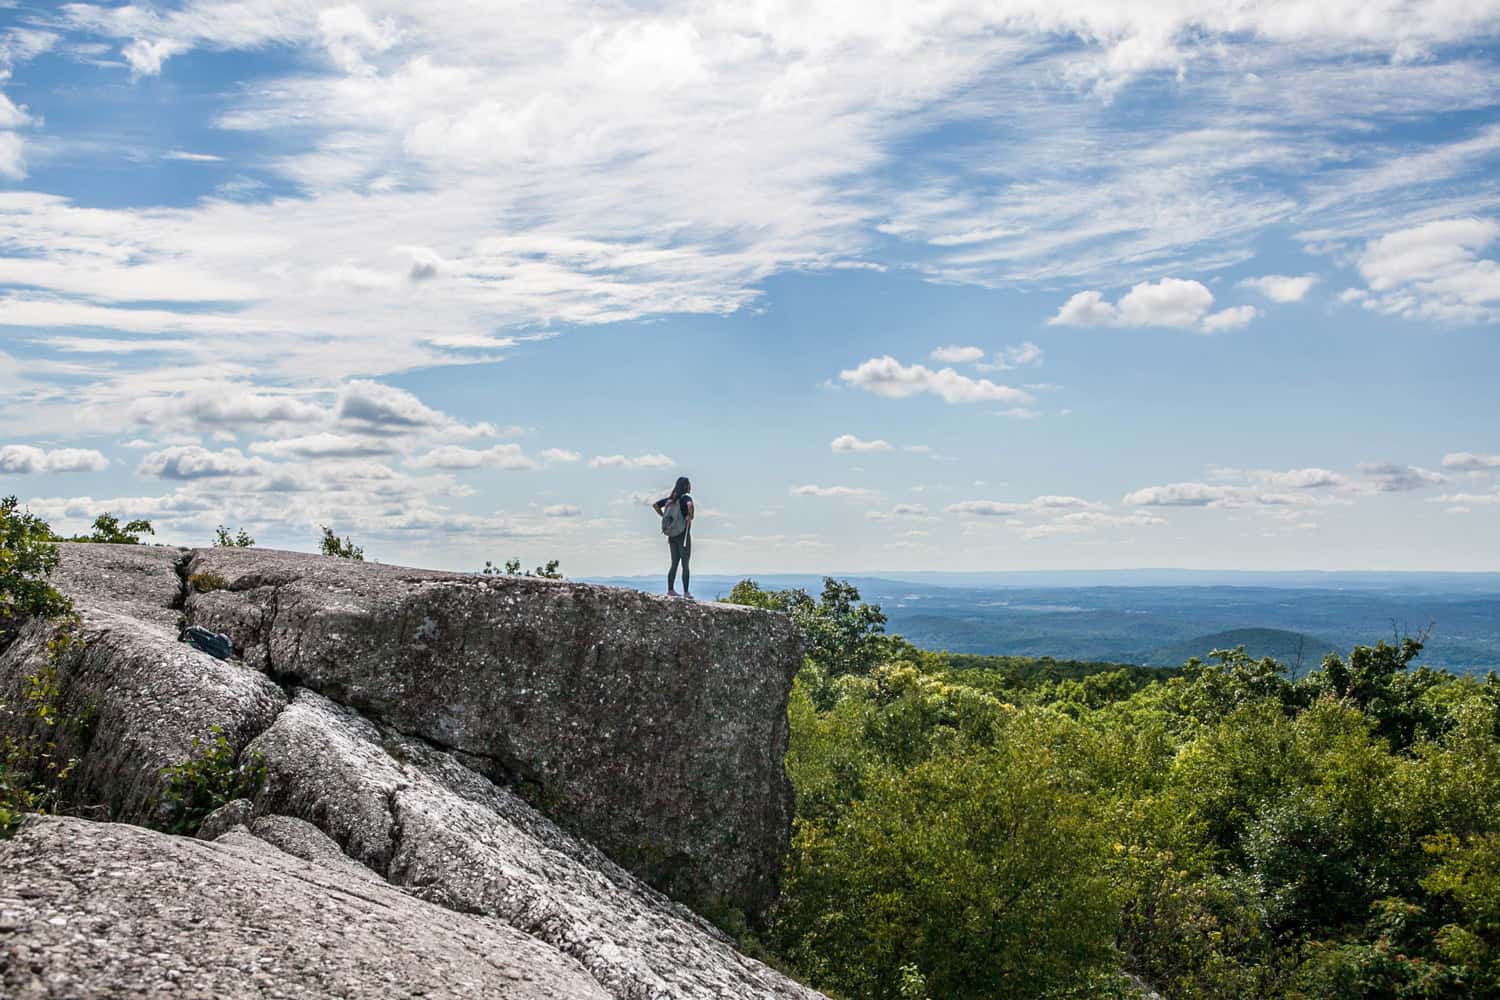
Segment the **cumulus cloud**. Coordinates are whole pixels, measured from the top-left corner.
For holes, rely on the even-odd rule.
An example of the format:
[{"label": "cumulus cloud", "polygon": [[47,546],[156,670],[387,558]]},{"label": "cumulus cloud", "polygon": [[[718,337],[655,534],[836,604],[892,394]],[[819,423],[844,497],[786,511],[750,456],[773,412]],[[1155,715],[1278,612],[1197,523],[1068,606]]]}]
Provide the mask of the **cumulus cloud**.
[{"label": "cumulus cloud", "polygon": [[1075,293],[1047,323],[1057,326],[1165,327],[1178,328],[1210,333],[1243,327],[1259,314],[1252,306],[1233,307],[1216,313],[1210,312],[1215,300],[1212,292],[1202,282],[1167,277],[1155,282],[1147,281],[1136,284],[1116,303],[1108,302],[1101,291],[1092,290]]},{"label": "cumulus cloud", "polygon": [[950,367],[934,371],[921,364],[905,366],[889,355],[867,360],[855,368],[841,371],[839,376],[845,383],[888,398],[904,398],[923,393],[935,394],[950,404],[990,401],[1007,402],[1027,402],[1031,398],[1025,391],[995,383],[987,379],[975,379],[960,374]]},{"label": "cumulus cloud", "polygon": [[831,450],[838,452],[870,452],[889,451],[893,450],[891,445],[883,440],[863,440],[852,434],[844,434],[832,440],[830,444]]},{"label": "cumulus cloud", "polygon": [[944,508],[946,513],[964,516],[997,517],[1008,517],[1027,512],[1047,512],[1070,509],[1085,509],[1102,508],[1106,505],[1076,497],[1059,495],[1044,495],[1033,498],[1030,502],[1005,502],[989,500],[970,500],[953,503]]},{"label": "cumulus cloud", "polygon": [[440,446],[408,461],[412,467],[452,470],[472,469],[484,467],[506,471],[533,471],[542,467],[540,462],[525,454],[521,446],[514,444],[499,444],[486,449],[474,449],[453,445]]},{"label": "cumulus cloud", "polygon": [[48,450],[26,445],[2,445],[0,449],[0,474],[38,474],[72,472],[90,472],[101,471],[109,466],[109,460],[98,450],[69,448]]},{"label": "cumulus cloud", "polygon": [[789,496],[834,497],[869,497],[875,495],[874,491],[868,489],[843,486],[833,486],[803,485],[789,488]]},{"label": "cumulus cloud", "polygon": [[1319,280],[1319,276],[1315,274],[1307,274],[1295,276],[1273,274],[1245,279],[1239,282],[1240,286],[1255,290],[1270,300],[1277,303],[1289,303],[1301,301]]},{"label": "cumulus cloud", "polygon": [[1360,466],[1360,471],[1369,487],[1378,492],[1401,492],[1415,490],[1441,484],[1448,480],[1440,473],[1414,466],[1391,463],[1365,463]]},{"label": "cumulus cloud", "polygon": [[966,515],[991,517],[996,516],[1010,516],[1030,509],[1028,504],[1003,502],[984,500],[969,500],[947,505],[944,509],[946,513],[957,515]]},{"label": "cumulus cloud", "polygon": [[222,389],[182,395],[156,396],[135,400],[126,410],[132,422],[146,426],[194,431],[233,430],[270,424],[315,423],[325,421],[329,415],[326,409],[293,396],[277,394],[240,387],[226,387]]},{"label": "cumulus cloud", "polygon": [[1021,344],[1004,348],[994,354],[992,361],[975,366],[979,371],[1009,371],[1024,367],[1040,366],[1044,359],[1044,350],[1031,341],[1023,341]]},{"label": "cumulus cloud", "polygon": [[1134,506],[1193,507],[1216,506],[1241,499],[1242,492],[1233,488],[1194,482],[1183,482],[1145,488],[1130,492],[1123,497],[1123,503]]},{"label": "cumulus cloud", "polygon": [[928,356],[933,360],[946,364],[956,364],[969,363],[981,360],[986,355],[981,348],[970,346],[948,345],[934,349]]},{"label": "cumulus cloud", "polygon": [[1368,242],[1357,262],[1369,289],[1355,291],[1346,301],[1358,301],[1367,308],[1408,318],[1470,323],[1491,321],[1500,315],[1500,261],[1479,257],[1479,252],[1500,238],[1500,222],[1471,217],[1432,221],[1392,232]]},{"label": "cumulus cloud", "polygon": [[540,454],[543,461],[552,464],[571,464],[579,462],[582,456],[578,453],[564,449],[556,448],[544,449]]},{"label": "cumulus cloud", "polygon": [[449,418],[423,403],[414,394],[370,380],[356,380],[345,385],[339,394],[336,409],[337,415],[341,420],[362,425],[372,430],[381,432],[440,427],[449,422]]},{"label": "cumulus cloud", "polygon": [[262,459],[243,455],[238,449],[231,448],[216,452],[195,445],[170,447],[145,455],[137,468],[138,474],[167,480],[190,480],[265,475],[275,471],[274,466]]},{"label": "cumulus cloud", "polygon": [[1142,512],[1120,515],[1105,514],[1094,511],[1080,511],[1071,513],[1037,524],[1023,526],[1019,530],[1024,537],[1035,539],[1069,535],[1091,534],[1104,527],[1142,527],[1163,525],[1167,523],[1165,519]]},{"label": "cumulus cloud", "polygon": [[671,458],[663,454],[655,453],[631,457],[619,454],[592,457],[589,461],[589,467],[597,469],[614,469],[618,468],[635,469],[670,469],[676,464]]},{"label": "cumulus cloud", "polygon": [[248,449],[253,453],[275,459],[301,458],[306,459],[336,459],[378,457],[393,453],[393,447],[384,440],[351,435],[320,432],[313,434],[274,440],[257,441],[250,444]]},{"label": "cumulus cloud", "polygon": [[568,504],[557,504],[547,506],[543,508],[543,515],[550,518],[573,518],[582,515],[582,510],[579,506]]},{"label": "cumulus cloud", "polygon": [[1442,467],[1462,471],[1474,471],[1500,469],[1500,455],[1488,454],[1478,454],[1467,452],[1460,452],[1446,454],[1442,460]]}]

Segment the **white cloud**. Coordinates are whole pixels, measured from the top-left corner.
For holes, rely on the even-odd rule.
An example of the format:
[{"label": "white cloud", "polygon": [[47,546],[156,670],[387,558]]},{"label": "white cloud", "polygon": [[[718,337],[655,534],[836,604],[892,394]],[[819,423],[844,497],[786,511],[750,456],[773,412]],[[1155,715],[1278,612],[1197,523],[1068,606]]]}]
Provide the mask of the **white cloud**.
[{"label": "white cloud", "polygon": [[1500,315],[1500,262],[1477,255],[1500,237],[1500,222],[1472,217],[1433,221],[1392,232],[1367,243],[1357,263],[1368,285],[1368,293],[1353,298],[1371,309],[1408,318],[1468,323],[1491,321]]},{"label": "white cloud", "polygon": [[868,497],[876,495],[873,490],[843,486],[830,486],[804,485],[790,488],[789,496],[838,497]]},{"label": "white cloud", "polygon": [[581,455],[575,452],[558,448],[549,448],[544,450],[539,454],[543,461],[553,464],[572,464],[581,461]]},{"label": "white cloud", "polygon": [[0,449],[0,474],[34,474],[101,471],[109,465],[109,461],[99,450],[67,448],[48,450],[26,445],[2,445]]},{"label": "white cloud", "polygon": [[449,418],[423,403],[412,393],[372,381],[354,380],[345,385],[339,394],[336,411],[340,420],[363,425],[373,431],[381,432],[440,427],[449,422]]},{"label": "white cloud", "polygon": [[181,150],[173,150],[163,154],[162,159],[177,161],[211,163],[224,162],[224,158],[219,155],[199,153]]},{"label": "white cloud", "polygon": [[1401,492],[1425,488],[1446,482],[1446,478],[1440,474],[1420,467],[1390,463],[1367,463],[1360,466],[1360,471],[1371,488],[1377,492]]},{"label": "white cloud", "polygon": [[324,408],[289,395],[280,395],[229,385],[216,391],[168,396],[153,396],[132,402],[127,411],[131,422],[147,426],[194,431],[222,429],[232,430],[247,426],[322,422],[330,415]]},{"label": "white cloud", "polygon": [[1248,305],[1234,306],[1205,316],[1202,321],[1202,329],[1206,332],[1217,332],[1242,328],[1259,316],[1260,312],[1256,307]]},{"label": "white cloud", "polygon": [[1216,468],[1213,476],[1222,480],[1249,480],[1264,487],[1281,490],[1313,490],[1336,486],[1343,486],[1350,480],[1343,473],[1321,468],[1289,469],[1281,473],[1270,469],[1242,469]]},{"label": "white cloud", "polygon": [[1237,500],[1241,497],[1241,492],[1230,487],[1191,482],[1185,482],[1145,488],[1128,493],[1123,498],[1123,503],[1134,506],[1180,506],[1195,507],[1216,506]]},{"label": "white cloud", "polygon": [[994,356],[990,362],[977,365],[979,371],[1009,371],[1024,367],[1040,366],[1044,359],[1044,350],[1031,341],[1023,341],[1021,344],[1001,349]]},{"label": "white cloud", "polygon": [[1319,276],[1315,274],[1307,274],[1295,276],[1273,274],[1245,279],[1239,282],[1240,286],[1255,290],[1270,300],[1277,303],[1289,303],[1301,301],[1319,280]]},{"label": "white cloud", "polygon": [[195,445],[170,447],[145,455],[137,468],[138,474],[168,480],[190,480],[225,477],[239,477],[270,474],[276,469],[263,459],[245,456],[237,449],[231,448],[216,452]]},{"label": "white cloud", "polygon": [[1209,313],[1214,301],[1214,294],[1202,282],[1167,277],[1155,282],[1146,281],[1136,284],[1115,304],[1109,303],[1098,290],[1075,293],[1049,321],[1049,325],[1133,327],[1171,327],[1210,333],[1243,327],[1259,314],[1252,306],[1231,307],[1216,313]]},{"label": "white cloud", "polygon": [[897,504],[892,507],[891,512],[892,516],[905,517],[924,517],[929,514],[929,510],[925,505],[917,504]]},{"label": "white cloud", "polygon": [[547,506],[543,508],[543,515],[550,518],[571,518],[581,516],[582,510],[579,506],[568,504],[557,504]]},{"label": "white cloud", "polygon": [[1488,454],[1478,454],[1467,452],[1447,453],[1441,461],[1444,468],[1473,471],[1496,469],[1500,469],[1500,455]]},{"label": "white cloud", "polygon": [[533,471],[542,467],[540,462],[525,454],[521,446],[514,444],[499,444],[486,449],[473,449],[452,445],[439,446],[407,462],[414,467],[453,470],[472,469],[484,467],[506,471]]},{"label": "white cloud", "polygon": [[830,444],[831,450],[838,452],[872,452],[893,450],[891,445],[883,440],[863,440],[852,434],[844,434],[832,440]]},{"label": "white cloud", "polygon": [[320,432],[314,434],[282,439],[251,442],[249,449],[252,453],[276,459],[298,458],[329,459],[374,457],[391,454],[394,448],[384,440],[356,436]]},{"label": "white cloud", "polygon": [[1119,321],[1119,312],[1117,307],[1105,300],[1102,292],[1095,290],[1087,290],[1073,294],[1060,308],[1057,314],[1048,321],[1049,325],[1079,326],[1084,327],[1117,325]]},{"label": "white cloud", "polygon": [[588,463],[591,468],[668,469],[676,464],[671,458],[663,454],[657,453],[630,457],[621,454],[592,457]]},{"label": "white cloud", "polygon": [[1466,493],[1448,494],[1434,498],[1434,502],[1480,505],[1500,505],[1500,491],[1481,494]]},{"label": "white cloud", "polygon": [[986,355],[981,348],[970,346],[948,345],[934,349],[929,356],[932,360],[947,364],[956,364],[969,363],[981,360]]},{"label": "white cloud", "polygon": [[1080,511],[1063,515],[1052,520],[1032,525],[1022,526],[1019,530],[1024,537],[1036,539],[1059,536],[1089,534],[1106,527],[1143,527],[1165,525],[1166,519],[1140,512],[1123,515],[1113,515],[1090,511]]},{"label": "white cloud", "polygon": [[951,404],[986,401],[1025,402],[1031,398],[1026,392],[1007,386],[999,385],[987,379],[975,379],[960,374],[950,367],[934,371],[920,364],[905,366],[889,355],[867,360],[855,368],[841,371],[840,378],[846,383],[889,398],[905,398],[921,393],[931,393]]},{"label": "white cloud", "polygon": [[946,513],[958,515],[993,516],[1009,516],[1030,509],[1028,504],[980,500],[970,500],[947,505],[944,509]]}]

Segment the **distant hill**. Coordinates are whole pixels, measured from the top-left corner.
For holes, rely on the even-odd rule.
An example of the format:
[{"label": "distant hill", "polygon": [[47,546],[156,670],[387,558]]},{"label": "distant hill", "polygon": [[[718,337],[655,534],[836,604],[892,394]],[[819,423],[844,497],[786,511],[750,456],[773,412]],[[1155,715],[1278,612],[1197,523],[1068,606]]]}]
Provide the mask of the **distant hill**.
[{"label": "distant hill", "polygon": [[1255,658],[1270,657],[1282,663],[1299,676],[1318,665],[1326,653],[1337,651],[1337,644],[1300,632],[1268,628],[1239,628],[1200,636],[1170,644],[1148,654],[1145,666],[1179,666],[1195,655],[1204,660],[1213,649],[1232,649],[1243,645],[1248,654]]}]

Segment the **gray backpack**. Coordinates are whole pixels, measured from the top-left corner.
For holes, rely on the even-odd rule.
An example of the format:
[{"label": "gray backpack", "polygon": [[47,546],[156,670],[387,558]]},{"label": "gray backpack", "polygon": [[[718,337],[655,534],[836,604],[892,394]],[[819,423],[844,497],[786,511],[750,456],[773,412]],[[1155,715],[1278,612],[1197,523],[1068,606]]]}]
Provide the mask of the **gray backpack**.
[{"label": "gray backpack", "polygon": [[684,535],[688,529],[688,521],[683,509],[683,505],[680,498],[671,498],[663,509],[661,519],[661,532],[670,538]]}]

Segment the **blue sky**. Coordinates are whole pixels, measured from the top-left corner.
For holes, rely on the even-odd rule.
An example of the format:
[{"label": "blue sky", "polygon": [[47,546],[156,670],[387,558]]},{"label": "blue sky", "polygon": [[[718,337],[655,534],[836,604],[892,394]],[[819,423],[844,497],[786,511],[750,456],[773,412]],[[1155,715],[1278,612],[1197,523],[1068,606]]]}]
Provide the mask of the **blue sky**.
[{"label": "blue sky", "polygon": [[0,0],[0,488],[72,531],[101,511],[153,520],[162,541],[205,545],[220,522],[276,546],[309,549],[327,523],[384,561],[472,570],[488,559],[560,560],[571,576],[655,571],[665,550],[646,504],[687,473],[701,507],[695,566],[701,572],[1179,568],[1493,570],[1500,547],[1500,61],[1500,4],[1413,0],[1278,2],[693,3],[620,4],[247,0],[64,4]]}]

